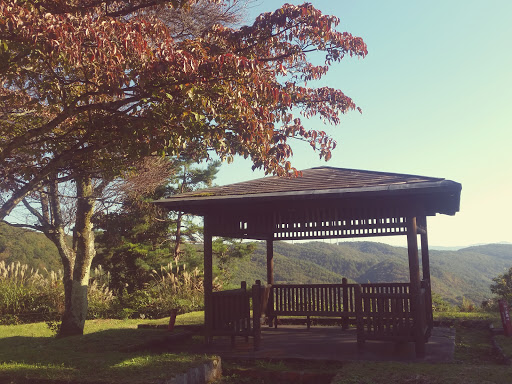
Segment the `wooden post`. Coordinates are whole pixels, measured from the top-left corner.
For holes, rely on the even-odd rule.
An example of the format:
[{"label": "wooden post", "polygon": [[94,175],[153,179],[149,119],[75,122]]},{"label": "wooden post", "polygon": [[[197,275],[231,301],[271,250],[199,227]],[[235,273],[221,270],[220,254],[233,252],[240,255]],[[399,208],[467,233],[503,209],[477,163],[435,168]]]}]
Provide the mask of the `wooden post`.
[{"label": "wooden post", "polygon": [[357,284],[355,287],[355,306],[356,316],[357,338],[357,345],[360,350],[364,345],[365,340],[364,339],[364,317],[362,305],[361,289],[361,285]]},{"label": "wooden post", "polygon": [[[342,300],[343,306],[342,310],[346,313],[349,312],[348,288],[347,285],[348,281],[346,278],[342,278],[342,286],[343,284],[342,291]],[[349,324],[349,320],[348,316],[343,316],[342,319],[342,329],[344,330],[348,329]]]},{"label": "wooden post", "polygon": [[421,291],[421,283],[419,267],[419,261],[417,235],[417,230],[416,217],[407,217],[407,233],[408,253],[410,277],[410,286],[411,304],[414,304],[413,311],[413,315],[415,327],[414,332],[414,337],[416,345],[416,356],[422,359],[425,355],[425,347],[424,326],[425,322],[424,313],[424,308],[422,308]]},{"label": "wooden post", "polygon": [[[271,236],[266,240],[267,250],[267,285],[274,285],[274,277],[273,242],[273,237]],[[273,290],[270,286],[270,291],[267,303],[267,307],[265,312],[267,315],[267,321],[270,328],[274,320],[275,320],[277,326],[277,319],[274,319],[272,314],[274,306],[274,301]]]},{"label": "wooden post", "polygon": [[273,240],[274,239],[270,238],[266,240],[267,248],[267,284],[274,284],[274,270],[273,249]]},{"label": "wooden post", "polygon": [[433,329],[433,322],[432,299],[431,286],[430,265],[429,254],[428,241],[427,220],[426,216],[423,216],[418,219],[419,224],[423,230],[420,236],[421,245],[422,265],[422,271],[423,279],[426,283],[425,288],[426,292],[425,303],[426,317],[429,330]]},{"label": "wooden post", "polygon": [[253,309],[253,323],[254,345],[254,350],[259,350],[261,341],[261,284],[260,280],[256,280],[256,284],[252,286]]},{"label": "wooden post", "polygon": [[213,286],[213,269],[212,256],[213,252],[212,247],[212,234],[209,222],[209,218],[205,214],[204,221],[204,299],[205,315],[204,313],[205,321],[205,341],[207,345],[212,342],[213,320],[212,294]]}]

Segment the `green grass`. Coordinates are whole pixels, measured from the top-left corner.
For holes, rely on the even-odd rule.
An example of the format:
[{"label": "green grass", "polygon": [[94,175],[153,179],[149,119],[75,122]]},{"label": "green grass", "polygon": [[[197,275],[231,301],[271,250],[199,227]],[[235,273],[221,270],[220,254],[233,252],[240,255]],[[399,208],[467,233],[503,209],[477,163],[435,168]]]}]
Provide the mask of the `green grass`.
[{"label": "green grass", "polygon": [[440,321],[444,320],[453,321],[480,321],[491,322],[495,324],[497,322],[501,322],[500,318],[500,314],[496,312],[485,312],[481,311],[469,312],[464,312],[452,311],[450,312],[434,312],[434,320],[438,320]]},{"label": "green grass", "polygon": [[[174,353],[120,352],[128,347],[160,339],[165,331],[154,329],[136,330],[138,323],[167,324],[168,319],[155,320],[95,320],[86,322],[85,335],[63,339],[56,339],[44,323],[9,326],[0,326],[0,382],[19,383],[46,383],[50,380],[60,383],[106,383],[149,384],[167,379],[205,361],[209,356]],[[454,322],[456,329],[456,348],[453,363],[435,364],[421,363],[371,362],[356,362],[336,363],[318,362],[300,363],[275,360],[270,362],[258,361],[247,364],[222,362],[226,367],[233,370],[254,369],[271,372],[301,371],[338,374],[333,384],[472,384],[481,383],[508,384],[512,382],[512,367],[500,365],[491,348],[489,331],[484,328],[470,328],[463,325],[467,321],[475,323],[493,321],[496,327],[500,326],[499,315],[483,313],[437,313],[435,318]],[[251,384],[278,383],[273,379],[252,378],[247,375],[234,373],[220,382],[226,384],[244,383]],[[178,316],[176,325],[200,325],[203,321],[203,312]],[[512,338],[497,336],[498,340],[504,351],[512,356]]]},{"label": "green grass", "polygon": [[[146,351],[134,352],[122,352],[130,347],[161,339],[166,336],[165,331],[154,329],[136,329],[141,320],[93,320],[87,321],[84,335],[57,339],[44,323],[27,324],[14,326],[0,326],[0,382],[8,378],[10,383],[27,383],[39,380],[52,380],[79,383],[126,383],[130,384],[149,383],[170,378],[208,360],[209,356],[174,353],[150,353]],[[203,314],[202,312],[178,316],[177,325],[201,324]],[[166,324],[168,319],[145,321],[145,323]]]}]

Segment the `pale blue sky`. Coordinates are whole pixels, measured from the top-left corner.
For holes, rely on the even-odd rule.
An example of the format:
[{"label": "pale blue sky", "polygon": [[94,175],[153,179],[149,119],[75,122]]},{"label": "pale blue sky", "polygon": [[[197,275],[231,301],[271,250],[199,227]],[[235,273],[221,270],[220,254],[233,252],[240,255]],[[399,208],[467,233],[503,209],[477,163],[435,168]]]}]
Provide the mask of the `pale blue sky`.
[{"label": "pale blue sky", "polygon": [[[370,54],[363,60],[346,57],[342,63],[334,65],[323,83],[341,89],[363,109],[363,115],[353,111],[344,117],[341,125],[334,128],[309,120],[310,127],[326,130],[339,142],[330,162],[319,161],[317,154],[299,143],[294,148],[295,155],[291,163],[300,170],[321,165],[442,177],[462,183],[461,211],[455,217],[439,216],[429,219],[429,236],[431,245],[453,246],[504,241],[512,242],[512,183],[511,179],[512,155],[511,141],[512,63],[512,0],[458,1],[451,0],[422,2],[418,1],[322,1],[311,1],[322,13],[335,15],[342,20],[337,29],[364,38]],[[262,177],[262,172],[252,172],[250,162],[238,159],[231,165],[223,165],[216,183],[220,185]],[[248,20],[263,12],[274,10],[285,2],[262,0],[251,11]],[[404,244],[406,239],[376,238],[396,244]],[[289,1],[295,5],[303,2]]]}]

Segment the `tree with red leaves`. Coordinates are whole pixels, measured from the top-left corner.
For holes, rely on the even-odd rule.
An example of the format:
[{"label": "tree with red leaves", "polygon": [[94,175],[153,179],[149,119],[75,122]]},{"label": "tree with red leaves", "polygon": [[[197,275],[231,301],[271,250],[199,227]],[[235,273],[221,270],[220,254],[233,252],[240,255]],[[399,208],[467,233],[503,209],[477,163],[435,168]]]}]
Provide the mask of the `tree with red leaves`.
[{"label": "tree with red leaves", "polygon": [[[347,55],[363,57],[368,53],[362,38],[334,30],[339,21],[336,17],[324,15],[310,4],[296,6],[287,4],[274,12],[261,14],[252,25],[235,29],[216,23],[195,33],[179,35],[165,14],[192,12],[198,4],[193,0],[126,0],[0,0],[0,209],[0,219],[4,219],[22,202],[38,220],[37,227],[57,244],[63,261],[65,275],[66,307],[60,335],[82,334],[87,310],[87,287],[91,262],[95,253],[91,219],[97,199],[106,181],[119,177],[146,156],[186,156],[195,160],[208,159],[214,155],[229,160],[237,154],[251,159],[255,167],[279,175],[297,174],[289,161],[292,154],[290,139],[306,140],[327,161],[336,143],[325,132],[307,129],[297,112],[304,118],[318,116],[329,124],[339,124],[341,114],[357,106],[339,90],[327,87],[315,88],[308,85],[326,74],[332,64]],[[76,204],[72,247],[63,242],[65,231],[58,199],[61,182],[74,185]],[[308,53],[323,52],[326,56],[320,65],[311,61]],[[38,210],[28,203],[28,198],[38,198]]]}]

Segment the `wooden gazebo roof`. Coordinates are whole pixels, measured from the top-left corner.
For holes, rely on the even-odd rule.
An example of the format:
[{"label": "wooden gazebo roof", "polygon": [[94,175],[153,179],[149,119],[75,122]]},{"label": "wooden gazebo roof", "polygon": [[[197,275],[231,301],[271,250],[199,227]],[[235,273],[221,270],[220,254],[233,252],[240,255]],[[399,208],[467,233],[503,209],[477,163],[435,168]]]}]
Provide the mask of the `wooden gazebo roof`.
[{"label": "wooden gazebo roof", "polygon": [[176,195],[155,202],[169,209],[209,217],[213,223],[214,235],[258,239],[266,239],[270,236],[276,239],[299,239],[372,236],[399,234],[405,232],[405,217],[410,216],[432,216],[438,213],[453,215],[459,210],[461,184],[446,179],[412,175],[328,167],[319,167],[303,170],[301,178],[268,177]]}]

